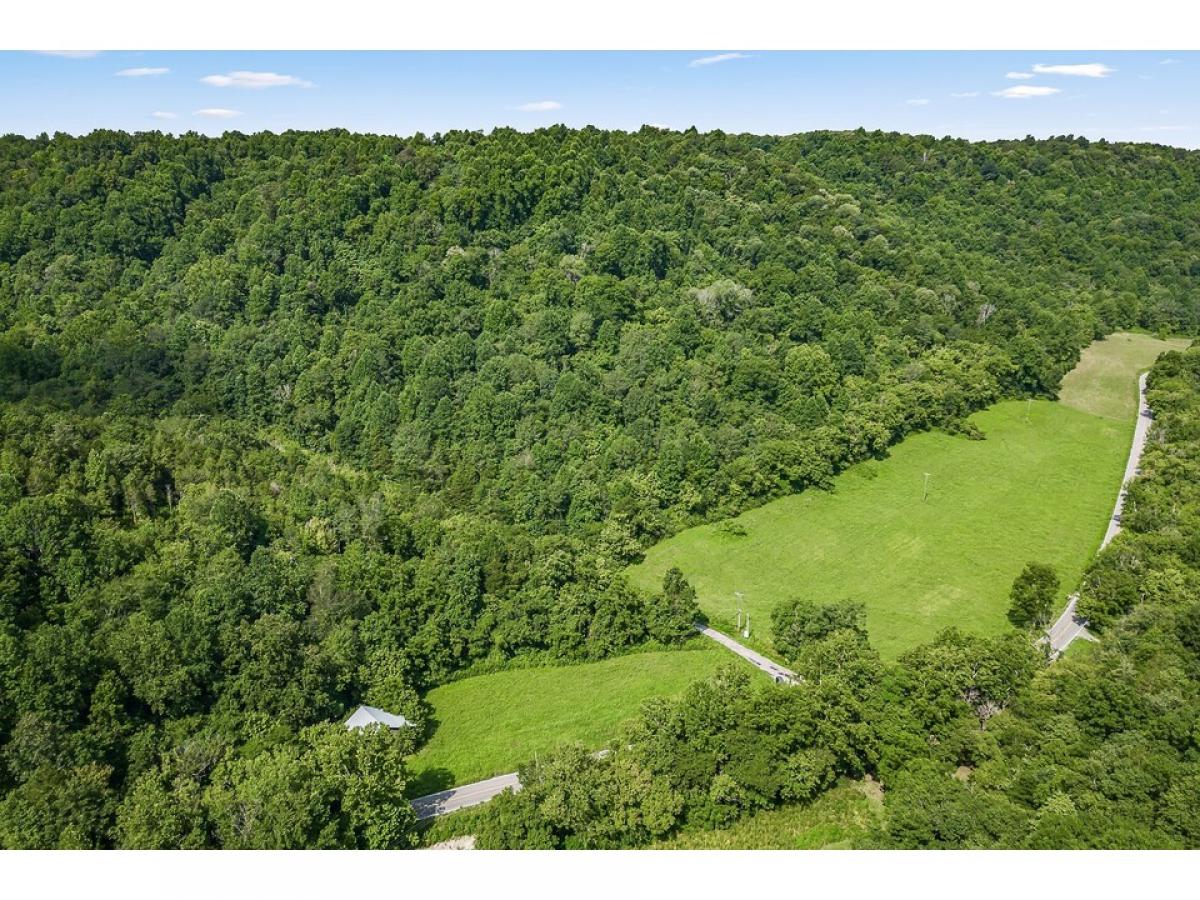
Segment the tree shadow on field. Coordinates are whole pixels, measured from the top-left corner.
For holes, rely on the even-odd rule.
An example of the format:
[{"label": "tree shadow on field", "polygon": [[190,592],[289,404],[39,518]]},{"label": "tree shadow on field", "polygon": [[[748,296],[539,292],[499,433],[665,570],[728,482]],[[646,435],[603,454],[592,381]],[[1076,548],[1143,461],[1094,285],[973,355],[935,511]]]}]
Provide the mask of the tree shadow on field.
[{"label": "tree shadow on field", "polygon": [[446,790],[456,786],[456,779],[453,772],[443,767],[432,767],[414,773],[407,784],[405,794],[411,798],[420,797]]},{"label": "tree shadow on field", "polygon": [[[455,774],[449,769],[442,767],[434,767],[416,768],[420,762],[413,756],[408,761],[410,767],[410,776],[405,793],[411,798],[419,797],[449,789],[456,786]],[[428,711],[423,718],[415,749],[419,749],[427,744],[442,724],[432,710],[427,707]]]}]

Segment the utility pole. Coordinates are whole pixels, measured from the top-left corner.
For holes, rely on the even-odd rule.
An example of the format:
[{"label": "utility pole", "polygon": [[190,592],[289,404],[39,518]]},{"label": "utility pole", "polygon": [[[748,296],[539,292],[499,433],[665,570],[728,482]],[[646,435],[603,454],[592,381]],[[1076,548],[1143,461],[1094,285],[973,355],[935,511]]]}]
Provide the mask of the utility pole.
[{"label": "utility pole", "polygon": [[751,633],[750,626],[750,617],[747,612],[746,620],[746,624],[745,629],[743,633],[743,637],[749,638]]},{"label": "utility pole", "polygon": [[929,479],[932,473],[925,472],[924,475],[924,482],[922,502],[926,502],[928,494]]}]

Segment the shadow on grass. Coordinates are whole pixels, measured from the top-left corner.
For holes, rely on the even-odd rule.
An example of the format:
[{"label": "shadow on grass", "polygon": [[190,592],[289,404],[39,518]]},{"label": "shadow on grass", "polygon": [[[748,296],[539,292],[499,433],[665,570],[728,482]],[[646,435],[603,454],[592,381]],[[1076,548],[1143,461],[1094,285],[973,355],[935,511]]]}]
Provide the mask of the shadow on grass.
[{"label": "shadow on grass", "polygon": [[[409,778],[405,792],[406,796],[411,799],[442,791],[456,786],[456,779],[453,772],[443,767],[434,767],[416,768],[412,765],[417,762],[416,757],[410,757],[408,763],[410,767]],[[440,721],[430,708],[422,726],[420,736],[415,749],[419,749],[428,743],[441,725]]]},{"label": "shadow on grass", "polygon": [[424,796],[446,790],[456,786],[456,779],[453,772],[443,767],[432,767],[413,773],[407,784],[405,793],[410,799]]}]

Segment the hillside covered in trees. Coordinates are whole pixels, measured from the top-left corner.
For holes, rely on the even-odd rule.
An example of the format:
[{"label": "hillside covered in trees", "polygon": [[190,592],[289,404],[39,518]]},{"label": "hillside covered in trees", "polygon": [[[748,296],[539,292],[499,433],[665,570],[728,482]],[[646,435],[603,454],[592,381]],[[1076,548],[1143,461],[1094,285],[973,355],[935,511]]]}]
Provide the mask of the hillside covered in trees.
[{"label": "hillside covered in trees", "polygon": [[[1200,153],[1069,138],[986,143],[864,132],[768,137],[644,129],[636,134],[560,128],[391,138],[335,132],[179,137],[99,131],[85,137],[0,138],[0,846],[406,846],[413,817],[403,796],[408,740],[355,739],[335,724],[363,700],[422,719],[422,692],[462,673],[523,661],[586,661],[686,637],[696,608],[687,591],[635,592],[619,574],[649,543],[685,527],[813,486],[917,430],[958,427],[967,414],[1005,396],[1051,395],[1086,343],[1121,327],[1194,333],[1200,325]],[[1098,621],[1116,622],[1144,592],[1140,575],[1109,561],[1088,602]],[[705,821],[726,816],[715,793]]]}]

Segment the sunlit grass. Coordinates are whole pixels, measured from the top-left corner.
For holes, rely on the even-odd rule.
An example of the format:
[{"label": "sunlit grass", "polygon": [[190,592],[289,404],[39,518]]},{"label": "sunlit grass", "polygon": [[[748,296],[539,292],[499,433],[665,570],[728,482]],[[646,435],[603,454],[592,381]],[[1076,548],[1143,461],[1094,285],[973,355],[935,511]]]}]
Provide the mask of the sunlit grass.
[{"label": "sunlit grass", "polygon": [[511,670],[464,679],[433,689],[427,696],[437,722],[436,732],[409,764],[416,777],[410,793],[417,795],[515,770],[521,764],[566,742],[598,748],[618,734],[620,724],[636,716],[645,699],[680,694],[690,683],[704,679],[722,665],[741,664],[735,656],[698,636],[683,650],[636,653],[600,662],[569,666]]},{"label": "sunlit grass", "polygon": [[[750,614],[752,631],[762,640],[768,636],[770,611],[782,600],[800,596],[822,601],[856,600],[865,603],[870,640],[889,659],[951,625],[986,635],[1009,627],[1005,616],[1011,582],[1028,561],[1053,563],[1061,578],[1063,598],[1074,588],[1104,533],[1121,480],[1134,426],[1137,374],[1168,346],[1144,335],[1118,335],[1085,351],[1080,375],[1071,377],[1063,388],[1064,401],[1006,401],[970,417],[987,439],[975,440],[938,432],[913,435],[894,448],[887,459],[859,464],[837,478],[834,491],[811,490],[775,501],[736,518],[744,537],[712,524],[690,529],[649,549],[644,562],[630,570],[633,583],[653,589],[670,566],[678,566],[697,589],[701,606],[718,626],[731,627],[739,609]],[[923,499],[927,472],[929,492]]]}]

